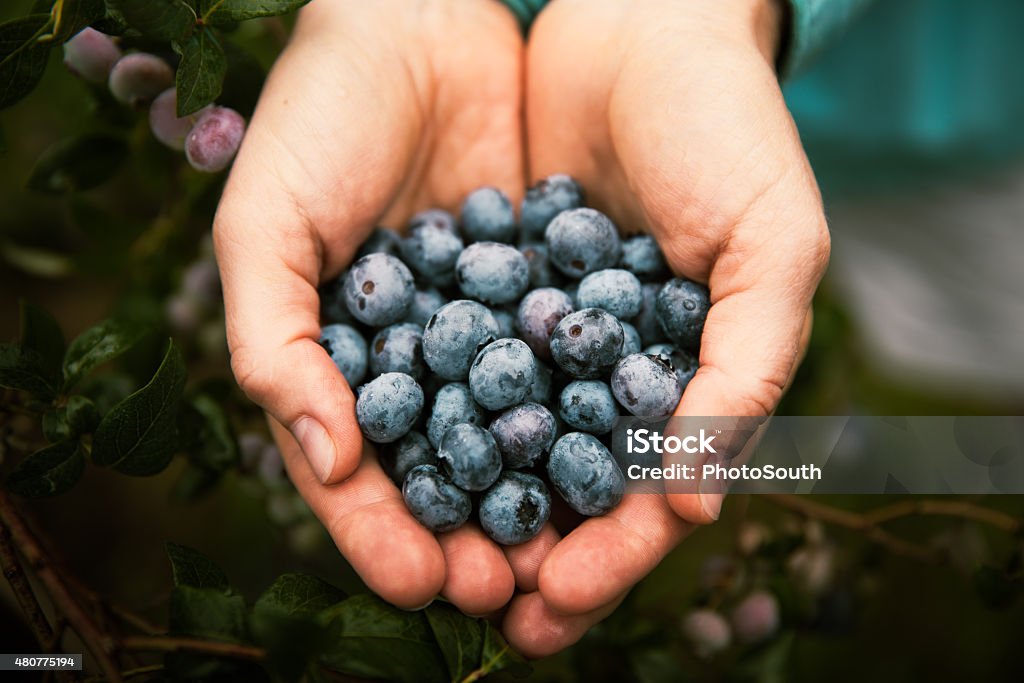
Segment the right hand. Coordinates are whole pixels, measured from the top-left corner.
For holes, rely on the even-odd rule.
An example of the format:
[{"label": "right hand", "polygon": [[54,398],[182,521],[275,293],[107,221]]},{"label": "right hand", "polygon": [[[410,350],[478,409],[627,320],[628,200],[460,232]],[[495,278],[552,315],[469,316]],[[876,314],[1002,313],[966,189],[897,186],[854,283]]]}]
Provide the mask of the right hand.
[{"label": "right hand", "polygon": [[400,494],[365,448],[355,417],[353,392],[317,341],[320,333],[318,285],[342,271],[375,224],[401,225],[414,211],[434,206],[452,209],[463,196],[483,183],[499,186],[516,200],[525,184],[520,120],[522,40],[513,15],[494,0],[427,0],[413,4],[399,0],[320,0],[303,9],[291,43],[272,70],[223,195],[215,223],[216,252],[223,282],[232,370],[245,393],[267,411],[292,481],[334,538],[339,549],[372,590],[399,607],[418,608],[440,593],[469,614],[489,613],[507,603],[515,586],[511,569],[501,550],[474,526],[436,537],[418,524],[405,508]]}]

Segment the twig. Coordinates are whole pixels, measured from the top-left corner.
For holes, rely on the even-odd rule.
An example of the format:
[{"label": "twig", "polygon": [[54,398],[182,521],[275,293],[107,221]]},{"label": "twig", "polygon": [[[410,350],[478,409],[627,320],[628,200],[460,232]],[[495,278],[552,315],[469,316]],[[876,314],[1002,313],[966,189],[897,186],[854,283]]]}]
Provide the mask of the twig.
[{"label": "twig", "polygon": [[873,524],[880,524],[893,520],[913,515],[957,517],[990,525],[1008,533],[1014,534],[1020,532],[1024,526],[1024,521],[1006,513],[961,500],[908,499],[870,511],[864,515]]},{"label": "twig", "polygon": [[54,632],[46,618],[40,605],[22,568],[11,541],[11,536],[7,527],[0,524],[0,563],[3,569],[3,573],[13,591],[18,604],[27,618],[37,640],[39,644],[48,654],[51,650],[54,637]]},{"label": "twig", "polygon": [[13,542],[46,589],[51,601],[63,613],[72,629],[79,635],[109,681],[121,682],[120,670],[112,655],[114,643],[111,638],[101,633],[92,619],[72,597],[60,576],[51,567],[37,540],[22,520],[13,502],[5,491],[0,490],[0,524],[7,529]]},{"label": "twig", "polygon": [[183,651],[200,653],[254,661],[263,661],[266,657],[266,653],[263,649],[253,646],[217,641],[211,641],[194,638],[167,636],[131,636],[121,639],[120,644],[121,648],[128,651],[159,652],[176,652]]},{"label": "twig", "polygon": [[863,533],[869,540],[884,546],[895,554],[926,562],[941,562],[941,556],[934,550],[902,539],[882,529],[868,516],[819,503],[804,496],[788,494],[763,494],[765,498],[776,504],[808,517]]}]

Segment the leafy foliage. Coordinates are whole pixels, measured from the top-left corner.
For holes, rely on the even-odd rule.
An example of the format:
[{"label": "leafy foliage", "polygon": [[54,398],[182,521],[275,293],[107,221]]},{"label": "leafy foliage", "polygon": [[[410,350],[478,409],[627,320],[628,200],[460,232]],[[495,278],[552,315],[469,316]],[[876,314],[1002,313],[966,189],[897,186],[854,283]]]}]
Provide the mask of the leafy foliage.
[{"label": "leafy foliage", "polygon": [[99,186],[108,180],[119,171],[129,155],[128,143],[121,136],[103,133],[94,133],[74,137],[54,143],[39,159],[30,174],[27,184],[29,189],[45,194],[61,194],[86,190]]}]

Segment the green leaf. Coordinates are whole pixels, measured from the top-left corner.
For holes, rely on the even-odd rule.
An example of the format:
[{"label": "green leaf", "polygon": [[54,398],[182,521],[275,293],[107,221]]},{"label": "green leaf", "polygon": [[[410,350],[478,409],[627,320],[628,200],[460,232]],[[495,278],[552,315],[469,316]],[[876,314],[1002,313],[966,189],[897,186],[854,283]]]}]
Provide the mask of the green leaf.
[{"label": "green leaf", "polygon": [[312,616],[324,611],[344,599],[345,595],[341,590],[314,576],[298,573],[288,573],[280,576],[260,597],[254,605],[254,612],[273,612],[291,615]]},{"label": "green leaf", "polygon": [[237,441],[229,420],[220,402],[207,394],[200,394],[190,399],[181,419],[182,433],[189,436],[189,443],[181,445],[189,452],[191,463],[216,472],[222,472],[235,466],[239,461]]},{"label": "green leaf", "polygon": [[285,14],[304,6],[310,0],[202,0],[200,5],[202,16],[207,23],[214,25],[227,24],[257,18],[275,16]]},{"label": "green leaf", "polygon": [[58,391],[52,380],[43,369],[45,365],[40,357],[35,351],[23,348],[18,344],[0,343],[0,387],[28,391],[38,398],[51,399],[55,397]]},{"label": "green leaf", "polygon": [[230,586],[227,576],[219,566],[209,558],[193,548],[168,541],[165,546],[168,557],[171,563],[174,586],[188,586],[196,588],[204,588],[217,589],[223,592],[230,591]]},{"label": "green leaf", "polygon": [[96,367],[119,356],[137,343],[146,333],[145,329],[131,322],[111,319],[103,322],[85,331],[72,342],[64,356],[63,369],[65,385],[69,388],[74,386]]},{"label": "green leaf", "polygon": [[77,136],[60,141],[48,148],[37,161],[30,174],[27,183],[28,189],[45,194],[60,194],[91,189],[104,183],[116,174],[129,155],[129,145],[123,137],[104,133],[95,133]]},{"label": "green leaf", "polygon": [[164,469],[177,450],[178,438],[176,426],[178,412],[186,375],[184,361],[176,346],[171,342],[160,366],[148,384],[119,403],[106,415],[95,432],[92,456],[95,463],[104,466],[111,466],[125,474],[143,476],[154,474]]},{"label": "green leaf", "polygon": [[56,495],[69,490],[79,479],[84,469],[85,460],[78,441],[65,441],[45,448],[30,455],[21,461],[6,481],[6,488],[25,497],[40,497]]},{"label": "green leaf", "polygon": [[350,675],[408,683],[448,682],[447,668],[437,649],[437,644],[422,612],[403,611],[388,604],[375,596],[365,594],[351,597],[323,613],[330,621],[331,644],[321,659],[325,666]]},{"label": "green leaf", "polygon": [[481,660],[482,648],[482,625],[474,619],[463,614],[449,603],[435,602],[423,611],[440,648],[448,668],[450,681],[461,681],[471,674],[478,666]]},{"label": "green leaf", "polygon": [[482,621],[483,633],[483,648],[479,666],[475,672],[475,679],[501,671],[505,671],[516,677],[524,677],[530,674],[531,667],[504,639],[497,630],[486,621]]},{"label": "green leaf", "polygon": [[94,22],[104,17],[106,13],[106,5],[104,0],[64,0],[54,7],[52,15],[55,25],[51,39],[56,42],[63,42]]},{"label": "green leaf", "polygon": [[69,398],[66,404],[51,410],[44,414],[42,424],[44,434],[49,441],[56,442],[77,437],[90,432],[94,430],[100,421],[100,415],[94,403],[85,396],[76,395]]},{"label": "green leaf", "polygon": [[175,45],[175,49],[181,57],[176,76],[177,104],[177,114],[179,118],[196,112],[215,101],[221,94],[228,65],[224,51],[210,29],[204,29],[192,35],[187,42]]},{"label": "green leaf", "polygon": [[179,585],[174,588],[171,597],[169,622],[172,633],[236,642],[242,641],[246,632],[245,625],[246,607],[244,599],[239,595],[214,588],[203,588],[187,585]]},{"label": "green leaf", "polygon": [[0,110],[7,108],[26,96],[37,86],[45,71],[51,44],[38,42],[39,37],[43,35],[50,20],[49,14],[34,14],[29,16],[0,23]]},{"label": "green leaf", "polygon": [[61,382],[61,365],[65,349],[65,340],[59,325],[48,312],[24,300],[21,303],[20,317],[21,321],[21,345],[23,349],[31,350],[37,354],[42,365],[40,369],[45,372],[55,386],[59,386]]},{"label": "green leaf", "polygon": [[128,26],[137,30],[146,37],[162,40],[180,40],[185,39],[196,23],[196,17],[192,9],[181,0],[109,0],[112,7],[118,11]]}]

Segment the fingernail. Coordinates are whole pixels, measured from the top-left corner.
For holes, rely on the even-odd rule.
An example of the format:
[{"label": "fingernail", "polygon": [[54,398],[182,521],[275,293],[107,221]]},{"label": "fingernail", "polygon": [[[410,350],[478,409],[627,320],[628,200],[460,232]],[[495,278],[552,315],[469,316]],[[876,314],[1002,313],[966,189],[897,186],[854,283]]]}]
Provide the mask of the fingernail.
[{"label": "fingernail", "polygon": [[315,474],[322,483],[326,483],[333,472],[336,458],[336,451],[333,441],[324,427],[313,418],[302,418],[295,424],[292,431]]},{"label": "fingernail", "polygon": [[714,520],[719,520],[724,497],[720,494],[700,494],[700,499],[702,508],[705,514]]}]

